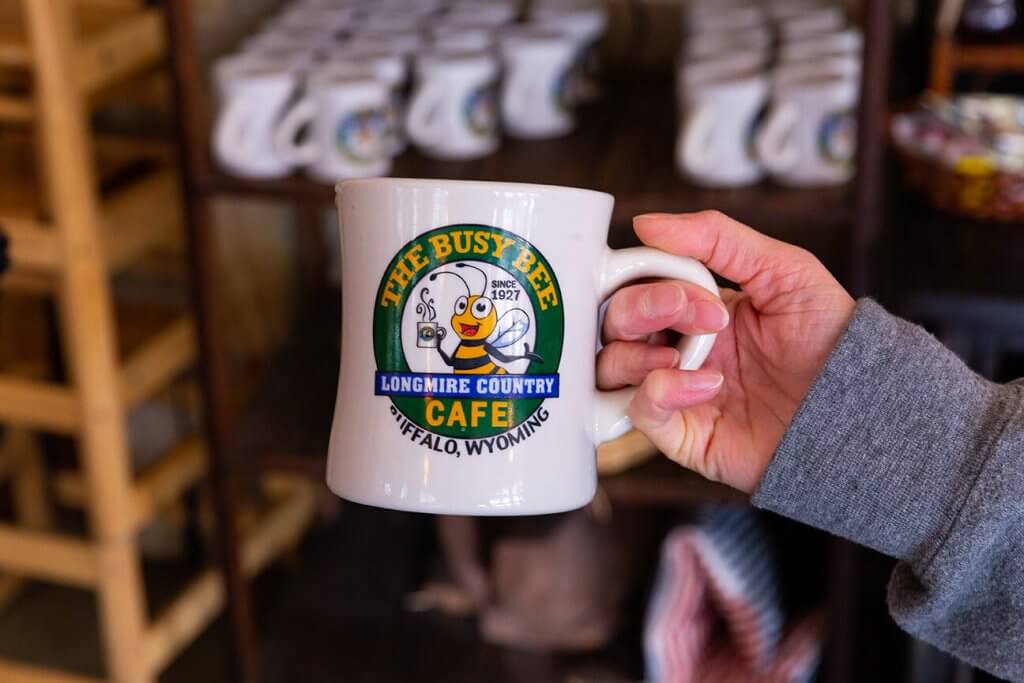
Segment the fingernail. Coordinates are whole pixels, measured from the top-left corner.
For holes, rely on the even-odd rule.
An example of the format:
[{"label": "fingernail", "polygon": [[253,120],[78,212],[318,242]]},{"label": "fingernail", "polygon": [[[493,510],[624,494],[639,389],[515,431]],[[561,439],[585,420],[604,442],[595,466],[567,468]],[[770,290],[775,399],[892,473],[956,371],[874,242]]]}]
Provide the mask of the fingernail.
[{"label": "fingernail", "polygon": [[688,378],[690,389],[698,391],[710,391],[716,389],[722,385],[724,381],[724,376],[720,372],[713,370],[696,370],[684,375]]},{"label": "fingernail", "polygon": [[697,300],[691,302],[688,308],[689,323],[694,327],[700,330],[705,330],[709,332],[716,332],[725,328],[729,321],[729,314],[726,308],[720,303],[704,300]]},{"label": "fingernail", "polygon": [[677,367],[680,359],[680,355],[677,349],[670,347],[651,347],[644,355],[643,363],[645,372],[656,369]]},{"label": "fingernail", "polygon": [[641,311],[647,317],[667,317],[678,313],[687,300],[681,287],[670,283],[652,285],[647,289],[640,303]]}]

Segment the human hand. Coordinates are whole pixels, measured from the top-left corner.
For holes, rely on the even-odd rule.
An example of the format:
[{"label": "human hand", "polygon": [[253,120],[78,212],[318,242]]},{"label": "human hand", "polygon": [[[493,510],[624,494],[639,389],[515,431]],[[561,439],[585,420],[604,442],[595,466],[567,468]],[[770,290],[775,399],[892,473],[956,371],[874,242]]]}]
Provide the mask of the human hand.
[{"label": "human hand", "polygon": [[[855,301],[810,252],[768,237],[715,211],[690,214],[647,214],[634,218],[634,228],[643,243],[670,253],[694,257],[720,275],[740,285],[740,291],[722,289],[722,303],[698,285],[671,280],[623,287],[609,301],[603,328],[605,345],[597,359],[597,380],[601,390],[640,385],[629,409],[633,424],[674,461],[706,477],[747,492],[756,489],[788,425],[854,312]],[[692,371],[677,370],[679,352],[663,343],[666,329],[686,334],[719,332],[714,348],[701,369]]]}]

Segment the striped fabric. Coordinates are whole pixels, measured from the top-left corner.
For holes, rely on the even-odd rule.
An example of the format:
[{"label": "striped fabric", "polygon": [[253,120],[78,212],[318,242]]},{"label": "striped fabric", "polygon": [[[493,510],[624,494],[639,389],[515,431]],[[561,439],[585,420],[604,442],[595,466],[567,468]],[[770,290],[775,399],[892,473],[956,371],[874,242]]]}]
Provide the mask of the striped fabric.
[{"label": "striped fabric", "polygon": [[810,680],[818,665],[823,619],[819,613],[802,618],[785,631],[773,548],[755,513],[747,507],[723,506],[703,510],[695,525],[674,529],[663,542],[661,561],[647,617],[644,648],[648,680],[652,683],[800,683]]}]

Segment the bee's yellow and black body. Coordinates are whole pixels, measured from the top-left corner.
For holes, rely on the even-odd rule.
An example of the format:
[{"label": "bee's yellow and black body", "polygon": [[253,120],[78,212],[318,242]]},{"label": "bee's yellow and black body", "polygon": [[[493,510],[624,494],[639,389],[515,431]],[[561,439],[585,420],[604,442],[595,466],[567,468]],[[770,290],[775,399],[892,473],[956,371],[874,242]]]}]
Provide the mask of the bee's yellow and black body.
[{"label": "bee's yellow and black body", "polygon": [[528,346],[526,356],[508,356],[489,343],[488,339],[497,326],[498,318],[491,300],[478,295],[472,295],[468,297],[460,297],[455,306],[455,311],[451,319],[451,326],[461,341],[450,356],[438,345],[438,350],[445,363],[452,367],[455,374],[507,374],[506,370],[493,361],[508,362],[525,358],[540,360],[535,354],[530,354]]}]

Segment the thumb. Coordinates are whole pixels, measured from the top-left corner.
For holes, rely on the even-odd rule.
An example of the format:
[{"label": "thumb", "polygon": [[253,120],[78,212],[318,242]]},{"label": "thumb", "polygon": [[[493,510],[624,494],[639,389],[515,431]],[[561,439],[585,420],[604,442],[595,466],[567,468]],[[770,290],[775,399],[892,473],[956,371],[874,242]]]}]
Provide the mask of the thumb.
[{"label": "thumb", "polygon": [[715,397],[721,390],[724,379],[720,371],[704,369],[689,371],[674,369],[658,369],[649,373],[639,388],[630,405],[629,416],[634,426],[646,435],[656,447],[677,463],[710,479],[719,480],[716,472],[708,471],[706,454],[713,430],[715,410],[703,405]]}]

